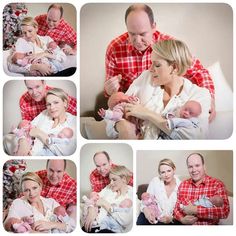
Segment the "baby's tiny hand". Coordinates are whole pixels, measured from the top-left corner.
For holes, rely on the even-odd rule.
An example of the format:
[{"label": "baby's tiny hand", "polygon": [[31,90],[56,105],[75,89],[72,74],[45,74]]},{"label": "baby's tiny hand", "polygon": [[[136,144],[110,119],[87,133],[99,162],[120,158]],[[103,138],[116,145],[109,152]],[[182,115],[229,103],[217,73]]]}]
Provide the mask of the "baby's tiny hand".
[{"label": "baby's tiny hand", "polygon": [[100,115],[103,119],[105,117],[105,113],[106,113],[105,109],[101,108],[98,110],[98,115]]}]

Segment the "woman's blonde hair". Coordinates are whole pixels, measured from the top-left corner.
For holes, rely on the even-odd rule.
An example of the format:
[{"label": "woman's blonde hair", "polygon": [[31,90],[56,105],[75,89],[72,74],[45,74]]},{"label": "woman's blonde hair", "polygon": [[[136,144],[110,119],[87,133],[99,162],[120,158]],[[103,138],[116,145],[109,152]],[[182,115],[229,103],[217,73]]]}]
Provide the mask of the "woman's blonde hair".
[{"label": "woman's blonde hair", "polygon": [[166,165],[170,167],[174,170],[176,169],[176,167],[172,160],[171,160],[167,158],[163,159],[159,162],[158,167],[158,172],[160,175],[160,168],[162,165]]},{"label": "woman's blonde hair", "polygon": [[64,103],[65,101],[67,105],[66,106],[67,109],[68,105],[68,96],[63,89],[57,88],[53,88],[49,90],[46,92],[46,97],[49,95],[53,95],[60,98]]},{"label": "woman's blonde hair", "polygon": [[182,41],[173,39],[168,39],[170,40],[163,40],[153,44],[152,48],[154,53],[163,59],[167,61],[169,65],[176,64],[178,70],[177,75],[180,76],[184,75],[189,67],[191,66],[192,62],[192,57],[190,52],[186,44]]},{"label": "woman's blonde hair", "polygon": [[23,174],[21,178],[20,185],[21,190],[23,191],[22,186],[24,182],[29,180],[37,183],[42,187],[43,184],[41,179],[36,173],[32,172],[27,172]]},{"label": "woman's blonde hair", "polygon": [[20,24],[20,26],[33,26],[34,28],[38,28],[38,24],[36,20],[35,21],[33,17],[26,17],[24,18],[23,19]]},{"label": "woman's blonde hair", "polygon": [[115,165],[117,166],[112,166],[110,170],[110,174],[113,174],[126,179],[126,183],[128,184],[130,179],[132,176],[133,175],[131,171],[129,170],[124,166],[120,165]]}]

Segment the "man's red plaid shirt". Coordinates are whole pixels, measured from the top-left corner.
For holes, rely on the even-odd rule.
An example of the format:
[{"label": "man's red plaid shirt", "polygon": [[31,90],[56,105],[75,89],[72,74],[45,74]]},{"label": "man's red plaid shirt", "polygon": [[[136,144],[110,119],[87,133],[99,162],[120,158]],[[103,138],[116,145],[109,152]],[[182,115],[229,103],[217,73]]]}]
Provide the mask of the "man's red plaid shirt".
[{"label": "man's red plaid shirt", "polygon": [[77,38],[75,30],[62,18],[60,21],[60,22],[56,28],[50,29],[47,24],[47,14],[43,14],[45,15],[40,15],[35,17],[36,22],[37,20],[38,26],[38,30],[37,34],[43,36],[45,36],[46,35],[51,37],[58,45],[61,43],[65,43],[73,47],[73,48],[76,47],[77,43]]},{"label": "man's red plaid shirt", "polygon": [[[44,98],[43,100],[38,102],[33,99],[32,98],[28,92],[25,92],[20,99],[19,105],[20,105],[22,119],[31,121],[32,120],[39,114],[44,110],[46,109],[46,102]],[[69,101],[67,111],[73,115],[77,115],[77,102],[75,98],[74,97],[68,96]],[[48,91],[52,87],[46,86],[46,91]]]},{"label": "man's red plaid shirt", "polygon": [[[106,80],[121,73],[122,77],[122,81],[120,83],[120,91],[126,92],[132,82],[144,71],[149,69],[151,65],[151,55],[152,49],[150,45],[143,53],[137,50],[130,44],[129,39],[128,33],[125,33],[120,36],[112,41],[109,45],[107,49],[106,56]],[[208,71],[203,67],[198,59],[193,58],[193,62],[191,68],[188,69],[184,77],[188,79],[193,83],[198,85],[199,87],[203,87],[207,88],[210,92],[212,97],[214,97],[214,85]],[[153,35],[153,42],[156,42],[169,39],[174,37],[166,35],[156,31]]]},{"label": "man's red plaid shirt", "polygon": [[52,185],[51,184],[47,177],[47,172],[46,170],[43,170],[36,172],[42,180],[43,182],[43,188],[41,193],[41,197],[42,196],[46,198],[52,198],[58,202],[61,205],[65,207],[69,204],[75,204],[76,206],[77,200],[77,186],[76,181],[72,178],[66,173],[64,173],[62,181],[57,185],[56,186]]},{"label": "man's red plaid shirt", "polygon": [[[99,192],[109,184],[110,184],[110,181],[109,176],[105,176],[105,177],[100,174],[96,168],[95,171],[94,169],[90,175],[90,181],[92,189],[92,191]],[[131,186],[133,186],[133,175],[130,179],[129,183],[127,183]],[[113,167],[116,165],[112,164],[112,168]]]},{"label": "man's red plaid shirt", "polygon": [[218,224],[220,218],[227,218],[230,210],[229,207],[229,203],[228,199],[227,192],[223,183],[219,180],[215,178],[209,176],[205,176],[202,182],[198,186],[190,179],[182,182],[179,187],[177,197],[177,202],[174,211],[174,218],[180,221],[181,218],[185,216],[180,207],[180,204],[187,205],[197,200],[204,195],[207,197],[211,197],[217,195],[222,197],[224,203],[222,207],[218,207],[206,208],[201,206],[197,206],[197,215],[198,219],[195,224],[200,225],[209,225]]}]

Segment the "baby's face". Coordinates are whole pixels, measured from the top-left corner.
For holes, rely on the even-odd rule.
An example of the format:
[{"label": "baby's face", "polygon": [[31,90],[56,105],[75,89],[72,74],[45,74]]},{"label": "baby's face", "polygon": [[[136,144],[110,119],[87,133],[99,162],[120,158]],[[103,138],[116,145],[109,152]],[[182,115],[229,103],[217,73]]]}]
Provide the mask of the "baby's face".
[{"label": "baby's face", "polygon": [[150,198],[150,194],[146,192],[147,193],[143,193],[142,196],[142,200],[148,200]]},{"label": "baby's face", "polygon": [[119,206],[122,208],[130,208],[132,205],[132,201],[130,199],[126,199],[122,201]]},{"label": "baby's face", "polygon": [[66,138],[70,139],[68,138],[72,138],[73,134],[73,131],[72,130],[68,128],[65,128],[59,132],[57,136],[59,138],[63,138],[61,139]]},{"label": "baby's face", "polygon": [[61,139],[66,138],[67,138],[65,132],[61,131],[62,132],[58,133],[58,138],[63,138]]},{"label": "baby's face", "polygon": [[51,42],[48,44],[48,48],[52,49],[56,49],[57,45],[55,42]]},{"label": "baby's face", "polygon": [[180,118],[183,118],[188,119],[194,117],[198,117],[201,113],[201,109],[200,104],[199,104],[192,102],[187,102],[185,105],[180,108]]}]

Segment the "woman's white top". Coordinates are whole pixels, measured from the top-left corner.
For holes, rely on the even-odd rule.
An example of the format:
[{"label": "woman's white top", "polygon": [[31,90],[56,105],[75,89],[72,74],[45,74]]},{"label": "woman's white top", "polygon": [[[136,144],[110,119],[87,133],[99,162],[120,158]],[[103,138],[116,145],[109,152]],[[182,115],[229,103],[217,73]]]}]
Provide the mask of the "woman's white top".
[{"label": "woman's white top", "polygon": [[35,43],[26,41],[25,39],[21,38],[18,39],[15,44],[15,51],[18,52],[24,53],[28,53],[30,52],[34,54],[34,53],[38,53],[43,52],[47,50],[47,47],[48,43],[52,42],[54,40],[51,37],[47,36],[40,36],[38,35],[39,40],[41,44],[41,47],[40,47]]},{"label": "woman's white top", "polygon": [[[103,198],[111,204],[114,204],[118,206],[123,200],[129,198],[127,199],[133,200],[133,187],[129,186],[128,187],[128,192],[127,190],[126,194],[117,196],[117,192],[113,192],[109,187],[110,186],[106,186],[99,194],[99,196]],[[121,232],[127,232],[132,228],[133,216],[133,208],[129,210],[131,211],[125,212],[116,212],[113,216],[118,223],[124,227],[124,230]],[[107,211],[103,208],[101,208],[97,218],[99,224],[101,222],[107,214]]]},{"label": "woman's white top", "polygon": [[[70,142],[63,145],[64,144],[53,144],[54,151],[59,155],[59,154],[65,156],[70,155],[75,151],[76,147],[76,116],[73,115],[67,112],[66,113],[66,121],[63,123],[59,123],[56,127],[52,128],[54,123],[53,119],[50,117],[47,110],[43,110],[37,117],[35,117],[31,123],[34,127],[35,126],[47,134],[51,134],[56,136],[62,129],[67,127],[72,129],[73,131],[73,137],[69,140],[72,140]],[[33,146],[32,151],[32,155],[37,155],[42,149],[44,145],[43,144],[39,139],[36,139]]]},{"label": "woman's white top", "polygon": [[[154,177],[151,181],[148,186],[147,192],[155,196],[157,200],[157,202],[161,211],[161,213],[164,217],[164,215],[171,216],[173,215],[173,211],[177,200],[177,194],[178,188],[181,182],[178,177],[174,176],[174,177],[176,181],[176,186],[175,188],[169,197],[167,195],[164,183],[163,181],[158,178],[160,177]],[[141,211],[142,211],[144,207],[141,203]]]},{"label": "woman's white top", "polygon": [[[146,70],[132,83],[126,93],[127,95],[131,95],[136,96],[140,99],[140,103],[151,110],[163,116],[168,112],[185,104],[187,101],[192,100],[198,101],[201,105],[202,109],[202,113],[199,117],[199,125],[198,132],[194,131],[192,134],[192,130],[187,128],[178,128],[174,130],[175,132],[171,134],[171,138],[176,139],[203,139],[207,137],[208,129],[208,121],[209,113],[211,102],[211,97],[209,92],[206,88],[202,88],[197,86],[187,79],[183,78],[184,83],[183,88],[180,94],[173,96],[164,108],[163,100],[164,90],[159,86],[155,87],[152,85],[151,74],[149,70]],[[157,139],[159,134],[160,130],[149,121],[145,121],[144,126],[144,139]],[[107,123],[107,132],[110,136],[115,137],[118,135],[114,128],[114,122]]]},{"label": "woman's white top", "polygon": [[48,198],[40,197],[41,201],[42,201],[45,214],[43,214],[40,212],[25,199],[21,198],[17,199],[15,199],[10,207],[8,215],[6,220],[12,217],[20,219],[21,218],[27,216],[33,216],[34,221],[42,220],[45,221],[50,221],[50,218],[53,214],[54,209],[60,205],[58,202],[57,202],[52,198]]}]

